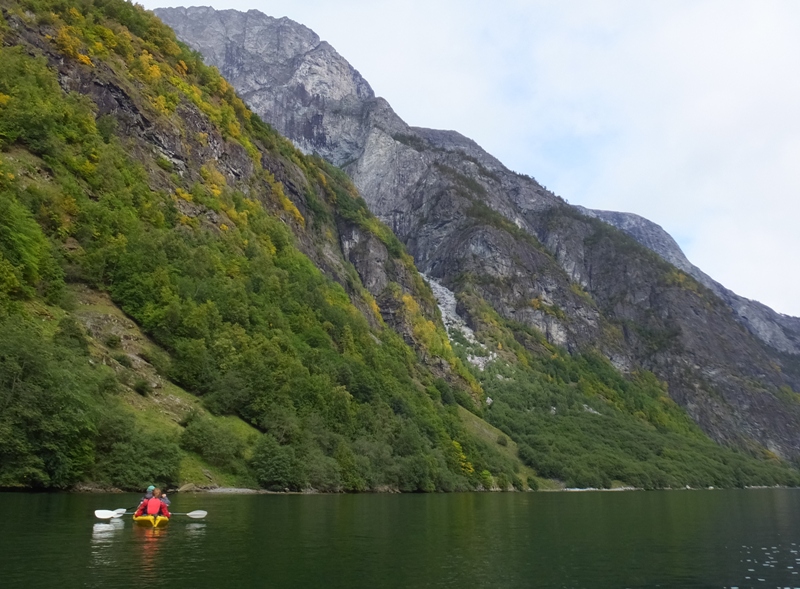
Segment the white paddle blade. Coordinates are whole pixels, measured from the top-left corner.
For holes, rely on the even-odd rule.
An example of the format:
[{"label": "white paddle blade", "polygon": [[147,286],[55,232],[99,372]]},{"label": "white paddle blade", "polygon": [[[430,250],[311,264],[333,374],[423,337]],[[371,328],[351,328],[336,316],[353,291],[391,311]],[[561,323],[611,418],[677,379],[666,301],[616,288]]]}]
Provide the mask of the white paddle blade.
[{"label": "white paddle blade", "polygon": [[186,514],[188,517],[197,519],[204,518],[207,516],[207,511],[201,510],[196,510]]},{"label": "white paddle blade", "polygon": [[117,511],[105,510],[95,510],[94,514],[97,518],[102,519],[109,519],[114,518],[119,516]]},{"label": "white paddle blade", "polygon": [[123,516],[126,512],[126,508],[119,508],[113,511],[115,515],[113,517],[117,518]]}]

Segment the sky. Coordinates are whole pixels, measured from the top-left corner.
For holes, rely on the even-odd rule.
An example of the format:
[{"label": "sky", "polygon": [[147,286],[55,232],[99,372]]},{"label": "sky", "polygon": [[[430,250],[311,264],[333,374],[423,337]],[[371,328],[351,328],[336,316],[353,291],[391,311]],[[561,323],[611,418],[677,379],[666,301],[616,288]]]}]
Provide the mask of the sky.
[{"label": "sky", "polygon": [[[691,262],[728,288],[789,315],[800,316],[800,79],[800,2],[789,0],[606,0],[602,2],[579,0],[393,0],[232,0],[212,3],[217,8],[256,9],[274,17],[286,16],[307,26],[336,48],[409,125],[455,130],[471,138],[512,170],[529,175],[571,203],[599,209],[633,212],[661,225],[677,240]],[[146,8],[178,5],[175,1],[145,0]]]}]

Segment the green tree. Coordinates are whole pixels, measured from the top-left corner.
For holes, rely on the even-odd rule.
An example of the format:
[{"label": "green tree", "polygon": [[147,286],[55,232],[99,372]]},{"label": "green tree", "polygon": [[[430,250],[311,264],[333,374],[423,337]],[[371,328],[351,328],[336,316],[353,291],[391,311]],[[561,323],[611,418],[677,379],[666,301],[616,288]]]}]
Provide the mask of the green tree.
[{"label": "green tree", "polygon": [[298,467],[293,448],[288,446],[282,446],[270,434],[264,434],[259,439],[254,448],[250,463],[258,482],[263,488],[276,491],[281,491],[287,488],[298,489],[301,483],[298,476]]}]

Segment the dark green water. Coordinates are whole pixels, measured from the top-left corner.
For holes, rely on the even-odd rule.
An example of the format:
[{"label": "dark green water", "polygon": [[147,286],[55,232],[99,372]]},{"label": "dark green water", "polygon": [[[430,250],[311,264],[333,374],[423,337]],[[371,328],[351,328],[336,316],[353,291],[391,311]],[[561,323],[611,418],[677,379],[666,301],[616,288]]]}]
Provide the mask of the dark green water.
[{"label": "dark green water", "polygon": [[282,587],[403,588],[414,587],[513,588],[735,587],[800,587],[800,490],[772,490],[591,493],[538,493],[423,495],[257,496],[173,495],[174,511],[208,510],[205,522],[176,516],[165,530],[136,528],[128,518],[109,524],[94,519],[93,510],[132,506],[138,495],[94,495],[0,494],[0,587],[160,587],[169,588]]}]

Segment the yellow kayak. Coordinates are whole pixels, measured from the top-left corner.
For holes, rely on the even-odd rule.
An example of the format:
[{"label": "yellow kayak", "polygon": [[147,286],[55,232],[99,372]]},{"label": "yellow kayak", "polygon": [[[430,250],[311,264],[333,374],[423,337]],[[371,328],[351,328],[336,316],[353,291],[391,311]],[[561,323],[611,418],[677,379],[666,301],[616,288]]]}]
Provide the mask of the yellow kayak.
[{"label": "yellow kayak", "polygon": [[162,516],[143,515],[141,516],[134,516],[132,520],[138,524],[150,527],[161,527],[166,525],[170,521],[169,518]]}]

